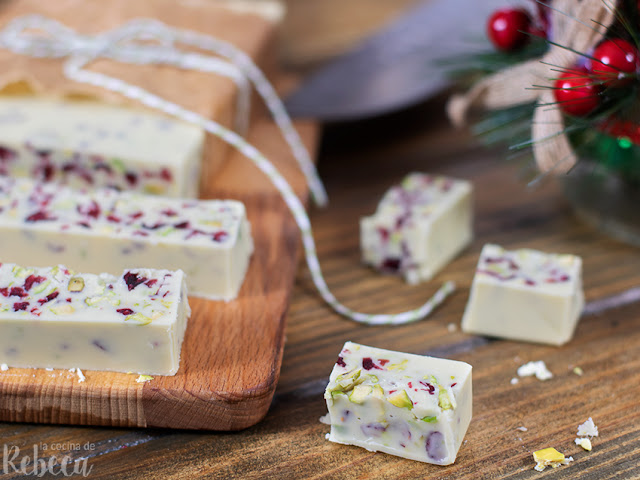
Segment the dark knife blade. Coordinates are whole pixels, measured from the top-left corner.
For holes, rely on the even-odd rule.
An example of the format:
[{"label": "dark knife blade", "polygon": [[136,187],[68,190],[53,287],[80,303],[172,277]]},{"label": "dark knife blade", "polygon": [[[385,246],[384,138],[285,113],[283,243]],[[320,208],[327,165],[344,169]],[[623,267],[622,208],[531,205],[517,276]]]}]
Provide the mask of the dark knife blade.
[{"label": "dark knife blade", "polygon": [[284,101],[291,115],[298,117],[310,117],[327,121],[348,120],[378,115],[410,105],[434,95],[448,84],[447,76],[442,61],[457,55],[465,55],[474,49],[489,48],[484,33],[486,21],[494,9],[505,6],[505,0],[429,0],[411,9],[386,28],[363,42],[360,46],[330,62],[308,77],[298,89]]}]

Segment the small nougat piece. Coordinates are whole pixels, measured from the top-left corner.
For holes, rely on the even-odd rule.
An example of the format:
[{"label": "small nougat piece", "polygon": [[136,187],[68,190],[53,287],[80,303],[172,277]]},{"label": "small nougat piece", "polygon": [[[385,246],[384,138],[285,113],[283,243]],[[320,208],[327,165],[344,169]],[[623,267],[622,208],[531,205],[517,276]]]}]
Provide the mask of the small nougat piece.
[{"label": "small nougat piece", "polygon": [[253,243],[244,205],[239,201],[179,199],[137,194],[106,189],[83,192],[53,184],[0,176],[0,260],[26,265],[43,266],[61,263],[81,272],[116,274],[127,268],[142,267],[185,271],[190,294],[211,299],[231,300],[236,297],[244,279],[253,249]]},{"label": "small nougat piece", "polygon": [[582,262],[580,257],[568,254],[551,254],[529,249],[508,251],[498,245],[486,244],[481,252],[462,322],[462,330],[466,332],[515,340],[560,345],[571,339],[584,305],[581,274]]},{"label": "small nougat piece", "polygon": [[407,282],[413,284],[430,279],[472,241],[472,188],[469,182],[450,178],[419,173],[413,173],[404,178],[401,184],[393,187],[386,192],[374,215],[362,218],[360,224],[360,238],[363,261],[381,271],[402,274]]},{"label": "small nougat piece", "polygon": [[156,113],[92,101],[78,101],[40,97],[12,97],[0,96],[0,174],[63,183],[76,188],[92,188],[107,187],[175,197],[197,197],[205,133],[198,127]]},{"label": "small nougat piece", "polygon": [[371,451],[379,451],[414,460],[446,466],[454,462],[472,416],[472,366],[462,362],[385,350],[347,342],[344,346],[333,369],[325,394],[331,425],[331,431],[327,438],[333,442],[360,446]]},{"label": "small nougat piece", "polygon": [[178,370],[182,343],[190,311],[183,271],[140,269],[127,270],[119,275],[75,273],[63,266],[32,268],[5,263],[0,265],[0,362],[14,367],[35,368],[75,368],[161,375],[174,375]]}]

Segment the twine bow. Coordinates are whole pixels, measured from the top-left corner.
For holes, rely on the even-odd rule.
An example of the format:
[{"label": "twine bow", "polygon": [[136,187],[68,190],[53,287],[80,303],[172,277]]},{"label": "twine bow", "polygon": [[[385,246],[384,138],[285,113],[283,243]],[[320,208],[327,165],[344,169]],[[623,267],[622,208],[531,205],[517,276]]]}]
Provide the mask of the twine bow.
[{"label": "twine bow", "polygon": [[[197,32],[172,28],[158,21],[146,19],[134,20],[106,33],[90,36],[81,35],[54,20],[38,15],[30,15],[14,19],[0,33],[0,47],[19,54],[43,58],[64,58],[64,73],[69,79],[115,92],[149,107],[198,126],[233,146],[256,165],[270,180],[281,195],[300,230],[307,264],[314,284],[323,299],[337,312],[358,322],[369,324],[404,324],[424,318],[454,290],[454,282],[446,282],[422,307],[396,314],[368,314],[354,311],[340,303],[330,291],[322,275],[309,219],[304,206],[284,177],[264,155],[237,133],[211,120],[120,79],[84,69],[87,64],[100,58],[107,58],[130,64],[165,64],[180,68],[222,74],[237,79],[239,71],[254,86],[263,99],[305,175],[315,201],[322,206],[327,202],[326,193],[309,155],[273,87],[248,55],[227,42]],[[218,58],[178,49],[178,44],[194,47],[223,57],[228,63]]]},{"label": "twine bow", "polygon": [[473,86],[466,94],[453,96],[447,106],[447,112],[454,125],[464,125],[469,110],[473,107],[489,109],[500,109],[527,103],[536,103],[532,124],[531,136],[534,156],[539,169],[543,172],[567,173],[575,164],[577,157],[565,133],[564,115],[554,99],[553,84],[560,71],[566,71],[584,58],[580,52],[588,53],[598,44],[615,18],[615,0],[608,4],[601,0],[555,0],[551,9],[551,38],[549,50],[541,58],[528,61],[486,77]]}]

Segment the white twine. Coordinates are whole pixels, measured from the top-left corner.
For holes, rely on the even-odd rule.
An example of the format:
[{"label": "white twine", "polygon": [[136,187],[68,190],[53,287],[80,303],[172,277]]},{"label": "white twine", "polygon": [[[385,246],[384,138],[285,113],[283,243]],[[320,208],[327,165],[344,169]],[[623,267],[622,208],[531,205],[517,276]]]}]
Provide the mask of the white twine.
[{"label": "white twine", "polygon": [[[96,86],[119,94],[184,121],[195,124],[233,146],[254,163],[270,180],[282,196],[301,232],[306,261],[314,284],[322,297],[336,312],[358,322],[373,325],[410,323],[425,317],[455,289],[453,282],[446,282],[422,307],[397,314],[367,314],[355,311],[341,304],[330,291],[321,272],[310,222],[304,206],[286,180],[266,157],[237,133],[213,121],[138,87],[113,77],[83,69],[89,63],[99,58],[109,58],[123,63],[140,64],[165,64],[185,69],[222,74],[235,79],[238,70],[252,83],[265,102],[304,173],[315,201],[322,206],[327,202],[326,193],[311,159],[275,90],[249,56],[232,45],[216,38],[191,31],[175,29],[155,20],[144,19],[134,20],[106,33],[88,36],[81,35],[54,20],[35,14],[14,19],[0,33],[0,47],[22,55],[43,58],[68,58],[64,63],[64,73],[71,80]],[[214,53],[231,61],[228,65],[214,57],[178,50],[176,43],[184,44]],[[153,40],[154,44],[139,42]]]}]

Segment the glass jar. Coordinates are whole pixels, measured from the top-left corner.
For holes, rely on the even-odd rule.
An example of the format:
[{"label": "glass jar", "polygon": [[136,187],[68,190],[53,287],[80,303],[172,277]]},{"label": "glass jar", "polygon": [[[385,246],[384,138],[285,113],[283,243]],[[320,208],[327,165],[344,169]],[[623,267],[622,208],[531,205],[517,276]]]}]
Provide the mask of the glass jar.
[{"label": "glass jar", "polygon": [[617,171],[608,168],[600,163],[587,160],[580,160],[571,172],[562,178],[563,189],[566,197],[580,218],[605,233],[617,239],[636,246],[640,246],[640,180],[632,180]]}]

